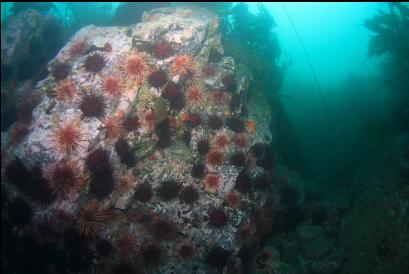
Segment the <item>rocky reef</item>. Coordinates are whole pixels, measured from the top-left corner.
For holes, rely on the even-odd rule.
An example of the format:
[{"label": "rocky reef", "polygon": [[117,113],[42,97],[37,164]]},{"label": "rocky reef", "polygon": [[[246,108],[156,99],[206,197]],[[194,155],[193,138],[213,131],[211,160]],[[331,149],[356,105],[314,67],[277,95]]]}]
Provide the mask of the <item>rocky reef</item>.
[{"label": "rocky reef", "polygon": [[250,271],[245,265],[250,255],[258,251],[271,226],[270,215],[276,208],[278,201],[271,184],[275,159],[270,143],[272,139],[269,118],[246,113],[242,103],[252,79],[245,69],[237,69],[234,58],[224,55],[219,28],[219,18],[209,11],[197,7],[158,8],[144,14],[142,23],[125,27],[98,27],[91,25],[79,30],[48,64],[49,75],[35,86],[34,94],[38,94],[39,104],[32,110],[32,119],[26,123],[26,133],[18,138],[10,134],[2,140],[2,206],[5,210],[5,224],[16,230],[4,232],[22,236],[11,252],[18,258],[26,256],[17,246],[39,247],[42,251],[58,254],[45,264],[41,258],[17,267],[24,272],[25,267],[47,273],[56,273],[65,268],[72,273],[210,273],[227,270],[237,273]]}]

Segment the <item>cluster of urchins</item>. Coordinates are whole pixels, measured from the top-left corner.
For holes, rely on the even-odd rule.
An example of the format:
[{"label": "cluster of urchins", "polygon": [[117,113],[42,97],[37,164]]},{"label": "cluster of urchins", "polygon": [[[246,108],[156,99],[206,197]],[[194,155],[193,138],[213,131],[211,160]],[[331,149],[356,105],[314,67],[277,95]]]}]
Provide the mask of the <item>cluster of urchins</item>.
[{"label": "cluster of urchins", "polygon": [[[117,256],[120,260],[112,267],[99,262],[97,267],[104,271],[119,273],[135,273],[142,269],[150,269],[161,264],[169,251],[160,245],[162,241],[172,241],[177,234],[177,228],[173,223],[157,213],[130,210],[125,214],[128,221],[145,224],[152,235],[143,246],[136,247],[135,235],[125,232],[119,233],[113,241],[99,237],[107,222],[118,219],[121,214],[97,201],[109,196],[115,188],[125,192],[133,186],[134,177],[127,175],[116,177],[109,150],[100,147],[89,153],[85,161],[86,172],[82,174],[76,163],[70,160],[70,155],[78,149],[86,139],[86,134],[81,128],[81,120],[63,122],[50,134],[57,152],[64,155],[64,160],[45,167],[35,166],[28,170],[19,158],[12,161],[5,168],[6,180],[17,188],[19,196],[10,199],[2,188],[2,209],[4,203],[6,210],[4,220],[6,243],[12,256],[11,263],[19,273],[35,272],[42,273],[59,273],[87,271],[93,264],[95,258],[111,260]],[[151,68],[148,58],[165,59],[175,54],[174,46],[163,41],[152,44],[146,52],[132,51],[121,62],[118,75],[103,76],[106,60],[103,54],[110,54],[113,50],[109,42],[99,49],[82,39],[74,43],[69,50],[69,55],[74,59],[84,55],[83,69],[89,73],[102,77],[101,93],[92,92],[80,94],[73,80],[69,79],[71,66],[68,62],[56,64],[51,72],[57,83],[53,96],[60,102],[77,101],[77,106],[82,112],[82,119],[93,117],[101,120],[106,130],[106,138],[114,141],[114,149],[122,163],[128,168],[135,168],[137,161],[125,137],[128,132],[136,131],[143,124],[152,127],[159,138],[158,148],[164,148],[170,145],[174,127],[177,122],[175,116],[179,114],[181,120],[190,129],[200,125],[202,120],[198,114],[179,112],[187,105],[201,105],[207,95],[195,81],[194,57],[187,55],[176,55],[169,66],[169,76],[164,70]],[[225,162],[223,150],[233,142],[237,150],[230,158],[230,164],[242,169],[236,180],[235,190],[225,196],[228,206],[239,208],[243,206],[240,196],[250,192],[255,188],[267,189],[269,179],[268,172],[256,179],[251,179],[246,168],[257,165],[271,171],[274,152],[258,143],[249,150],[246,132],[255,129],[253,124],[248,124],[238,116],[224,117],[209,115],[205,124],[214,132],[220,130],[225,123],[235,136],[231,141],[226,134],[217,134],[212,141],[201,139],[195,148],[201,160],[193,164],[191,175],[194,179],[204,180],[205,191],[216,193],[220,179],[216,173],[206,174],[206,165],[220,166]],[[147,79],[152,87],[162,90],[162,96],[169,104],[171,110],[168,118],[157,123],[154,111],[149,109],[141,118],[132,113],[124,116],[106,114],[106,97],[116,98],[122,95],[126,81],[132,81],[138,85]],[[168,201],[178,198],[185,204],[192,205],[199,199],[200,193],[194,185],[182,188],[180,182],[170,180],[163,183],[154,191],[148,182],[136,186],[134,196],[137,201],[145,203],[151,200],[155,192],[161,200]],[[233,112],[240,108],[240,96],[235,92],[236,82],[233,75],[227,74],[222,79],[224,90],[211,91],[210,98],[216,104],[224,104]],[[55,201],[75,200],[86,190],[91,198],[74,216],[62,206],[53,206],[50,216],[40,218],[36,216],[33,206],[48,207]],[[206,251],[205,260],[212,268],[223,269],[232,258],[230,252],[221,247],[214,247]],[[258,209],[252,223],[243,224],[239,236],[243,238],[266,229],[262,209]],[[217,229],[225,227],[229,220],[227,213],[220,207],[211,209],[207,217],[208,224]],[[183,241],[175,246],[177,256],[182,260],[193,259],[198,248],[192,242]],[[217,50],[211,50],[208,64],[203,69],[203,77],[213,77],[217,71],[213,65],[223,57]],[[167,79],[178,74],[182,80],[178,85]],[[247,245],[240,251],[244,254],[251,248]],[[16,231],[29,232],[24,236],[19,235]],[[23,258],[24,264],[18,264]]]}]

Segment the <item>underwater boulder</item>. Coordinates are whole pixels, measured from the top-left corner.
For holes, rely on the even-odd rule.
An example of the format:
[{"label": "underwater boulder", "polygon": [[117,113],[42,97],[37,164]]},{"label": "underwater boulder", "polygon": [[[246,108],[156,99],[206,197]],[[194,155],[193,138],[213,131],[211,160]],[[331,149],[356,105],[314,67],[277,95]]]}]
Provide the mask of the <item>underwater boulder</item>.
[{"label": "underwater boulder", "polygon": [[[245,173],[250,184],[266,172],[263,167],[257,166],[251,151],[253,144],[268,145],[272,139],[267,120],[248,121],[240,111],[231,112],[229,103],[232,94],[243,94],[246,90],[244,83],[250,81],[250,76],[242,72],[237,74],[233,58],[225,56],[210,61],[217,71],[214,81],[206,81],[201,72],[209,63],[209,56],[214,48],[223,52],[217,16],[210,11],[197,7],[156,8],[143,14],[141,23],[124,27],[99,27],[90,25],[80,29],[47,65],[49,76],[35,85],[35,92],[40,94],[40,102],[33,110],[27,136],[18,144],[12,147],[4,146],[11,158],[18,157],[28,169],[35,165],[42,168],[46,182],[56,179],[53,172],[57,164],[64,164],[64,176],[75,179],[75,186],[66,185],[72,195],[61,195],[46,208],[33,204],[33,210],[43,211],[52,216],[58,212],[58,218],[74,219],[77,233],[110,240],[122,250],[131,250],[126,254],[118,254],[119,260],[132,259],[144,265],[149,273],[193,273],[198,266],[208,272],[227,268],[242,245],[239,230],[251,223],[265,236],[271,226],[267,217],[270,211],[269,197],[273,189],[268,185],[261,191],[257,189],[240,193],[235,190],[238,175]],[[192,247],[194,260],[181,261],[177,251],[183,245]],[[213,116],[220,117],[222,122],[219,128],[212,131],[206,121]],[[153,50],[158,44],[171,46],[172,51],[158,55]],[[148,79],[155,70],[164,73],[160,85]],[[240,126],[239,132],[224,122],[235,116]],[[222,82],[223,75],[234,77],[235,84],[228,87]],[[261,211],[266,218],[256,223],[252,217],[253,211]],[[172,230],[172,237],[152,237],[152,228],[160,235]],[[208,139],[208,149],[198,152],[199,143]],[[249,232],[247,240],[253,241],[262,236]],[[221,155],[221,161],[210,161],[210,155]],[[200,176],[195,175],[195,166],[203,167]],[[132,251],[137,248],[144,251],[142,258]],[[163,199],[165,189],[171,193],[171,199]],[[230,160],[240,154],[240,164]],[[232,140],[246,140],[239,145]],[[177,190],[168,187],[171,181]],[[223,254],[222,260],[213,254]],[[165,90],[170,86],[175,87],[173,91]],[[83,250],[89,251],[88,241]],[[243,104],[239,95],[237,105]],[[166,223],[166,227],[154,224]],[[231,203],[232,196],[237,202]],[[54,184],[46,183],[49,188]],[[220,135],[224,141],[220,144]]]}]

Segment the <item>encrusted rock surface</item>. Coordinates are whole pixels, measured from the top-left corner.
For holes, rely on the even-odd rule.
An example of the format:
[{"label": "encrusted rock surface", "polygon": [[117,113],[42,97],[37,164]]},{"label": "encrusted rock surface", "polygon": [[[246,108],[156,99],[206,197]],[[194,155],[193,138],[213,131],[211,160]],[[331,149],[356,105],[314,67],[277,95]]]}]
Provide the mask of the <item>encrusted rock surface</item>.
[{"label": "encrusted rock surface", "polygon": [[[100,204],[117,212],[114,221],[105,225],[99,236],[116,242],[127,233],[133,237],[135,252],[129,255],[136,265],[144,266],[141,253],[146,244],[153,242],[162,247],[165,254],[155,268],[146,267],[148,272],[161,273],[210,273],[213,268],[205,263],[209,261],[208,254],[213,248],[220,247],[232,255],[237,253],[244,241],[238,232],[247,224],[252,224],[251,215],[254,210],[262,208],[268,195],[268,190],[244,190],[236,189],[238,174],[245,173],[251,183],[264,173],[251,149],[254,144],[267,145],[272,138],[268,130],[268,124],[247,120],[241,114],[241,101],[232,107],[229,103],[232,97],[241,98],[246,91],[246,83],[251,80],[244,74],[236,73],[234,59],[225,55],[209,61],[209,55],[216,50],[221,56],[223,52],[218,25],[218,17],[204,9],[179,7],[153,10],[144,14],[142,23],[126,27],[97,27],[92,25],[82,28],[48,65],[49,76],[36,86],[36,91],[42,94],[42,101],[34,110],[29,133],[21,143],[8,149],[9,156],[21,158],[27,168],[40,165],[46,175],[52,165],[61,161],[75,163],[87,185],[71,199],[58,200],[48,207],[39,207],[33,202],[39,215],[37,222],[51,218],[54,208],[63,208],[76,218],[83,207],[92,199],[98,199]],[[98,148],[103,148],[109,152],[115,182],[113,191],[108,195],[97,196],[89,189],[93,176],[86,164],[88,155]],[[182,202],[180,196],[169,201],[161,199],[158,191],[165,181],[176,181],[182,190],[189,186],[197,190],[200,198],[191,205]],[[79,143],[71,152],[63,151],[55,136],[58,128],[70,122],[75,122],[82,135]],[[105,107],[102,117],[87,117],[81,106],[84,98],[89,95],[103,96]],[[130,78],[124,66],[130,53],[141,55],[147,64],[140,81]],[[198,142],[204,139],[209,140],[211,149],[220,151],[224,158],[223,165],[213,164],[197,151]],[[176,232],[170,239],[162,240],[152,234],[152,226],[155,220],[167,219]],[[164,99],[164,89],[171,83],[179,85],[184,103],[178,108],[173,107],[168,97]],[[182,55],[191,56],[194,61],[188,75],[174,73],[175,58]],[[103,90],[104,80],[110,76],[117,76],[123,84],[120,95],[114,97]],[[107,138],[106,117],[115,117],[122,126],[122,134],[113,138]],[[61,83],[68,80],[75,86],[75,95],[71,99],[61,100],[56,91]],[[209,212],[221,209],[227,216],[226,224],[214,227],[209,222]],[[135,196],[135,190],[142,185],[149,185],[153,191],[153,197],[147,202],[140,202]],[[117,154],[119,140],[125,140],[134,158],[134,163],[127,162]],[[177,250],[182,243],[192,244],[195,248],[194,260],[183,260]],[[102,68],[92,73],[86,66],[88,58],[95,55],[101,56],[105,62]],[[148,76],[158,70],[166,72],[166,84],[155,88]],[[158,43],[171,45],[171,53],[164,58],[157,58],[154,47]],[[210,115],[219,115],[225,124],[219,129],[212,129],[206,124]],[[190,171],[196,162],[205,166],[205,175],[201,178],[193,178]],[[189,102],[187,92],[197,86],[202,94],[198,101]],[[69,72],[65,79],[58,79],[56,71],[60,64],[68,64]],[[136,129],[125,130],[124,120],[134,116],[138,117]],[[234,166],[229,158],[237,152],[243,153],[245,163]],[[218,185],[210,191],[205,182],[207,175],[215,175],[218,179]],[[217,135],[228,139],[228,143],[219,148],[215,142]],[[233,193],[239,199],[237,205],[226,202],[226,196]],[[227,124],[230,117],[239,118],[239,129]],[[170,141],[162,147],[157,144],[169,134]],[[164,132],[157,128],[167,122],[170,128]],[[239,137],[246,142],[240,145],[235,140]],[[215,98],[215,91],[220,93],[219,102]],[[111,258],[113,266],[118,258]],[[146,118],[152,112],[155,118]],[[249,232],[250,239],[255,235]],[[226,80],[227,75],[234,78]],[[100,267],[98,260],[95,267]]]}]

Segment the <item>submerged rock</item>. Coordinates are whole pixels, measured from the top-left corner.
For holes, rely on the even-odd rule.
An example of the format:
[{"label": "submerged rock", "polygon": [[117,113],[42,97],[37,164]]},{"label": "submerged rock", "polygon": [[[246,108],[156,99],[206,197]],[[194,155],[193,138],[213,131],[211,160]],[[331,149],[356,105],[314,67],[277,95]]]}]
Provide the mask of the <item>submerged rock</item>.
[{"label": "submerged rock", "polygon": [[[28,135],[18,146],[8,148],[9,154],[22,160],[28,169],[38,164],[50,180],[56,180],[52,168],[54,163],[75,163],[78,180],[77,191],[70,200],[57,197],[57,201],[48,208],[34,206],[41,216],[54,216],[55,208],[63,205],[70,216],[74,216],[77,230],[111,240],[130,253],[120,252],[120,260],[131,259],[141,265],[150,273],[191,273],[198,268],[203,272],[226,269],[243,243],[240,234],[253,220],[251,215],[259,208],[267,216],[272,207],[264,206],[271,191],[270,179],[266,175],[263,190],[255,189],[253,181],[269,171],[257,164],[257,158],[250,149],[255,143],[267,147],[272,137],[266,132],[258,135],[258,129],[266,130],[269,125],[246,120],[239,108],[232,111],[229,104],[235,93],[244,95],[249,77],[244,73],[235,76],[234,58],[221,56],[218,60],[211,59],[216,72],[211,81],[206,81],[202,71],[209,62],[209,54],[215,49],[223,53],[216,15],[204,9],[179,7],[158,9],[144,13],[142,23],[125,27],[97,27],[92,25],[82,28],[48,65],[49,76],[36,86],[36,91],[41,93],[41,103],[34,109]],[[87,227],[86,212],[97,211],[97,227]],[[215,115],[221,118],[221,127],[211,130],[205,121]],[[200,140],[208,140],[212,152],[200,154],[197,147]],[[245,174],[239,184],[246,184],[246,191],[238,194],[236,190],[238,174]],[[192,167],[198,164],[203,167],[203,176],[192,177]],[[188,248],[193,254],[180,254],[179,246],[188,244],[193,248]],[[258,220],[257,226],[266,234],[269,223]],[[102,209],[111,209],[117,213],[112,221]],[[165,73],[165,78],[158,74],[150,78],[151,74],[159,70]],[[248,232],[250,242],[260,235]],[[239,155],[240,165],[234,160],[233,155]],[[140,250],[141,256],[131,250]],[[273,163],[269,163],[266,168],[272,168]],[[221,256],[214,256],[215,249]],[[241,106],[240,95],[236,99]],[[228,75],[229,83],[223,80]],[[195,260],[184,260],[190,256]]]}]

